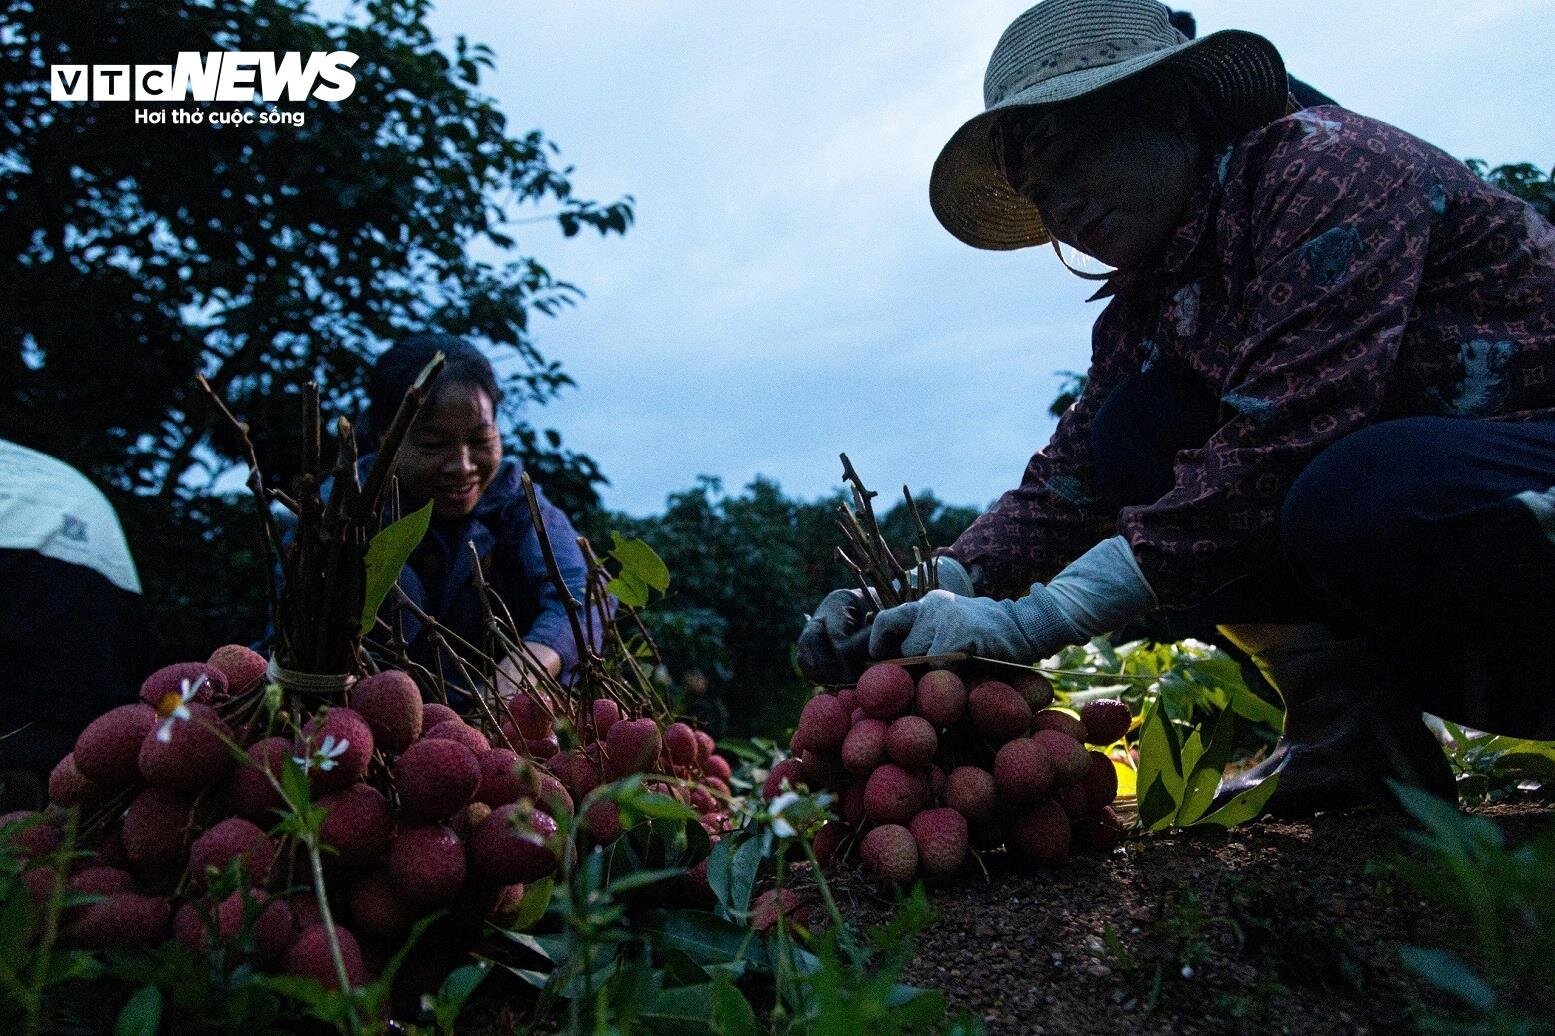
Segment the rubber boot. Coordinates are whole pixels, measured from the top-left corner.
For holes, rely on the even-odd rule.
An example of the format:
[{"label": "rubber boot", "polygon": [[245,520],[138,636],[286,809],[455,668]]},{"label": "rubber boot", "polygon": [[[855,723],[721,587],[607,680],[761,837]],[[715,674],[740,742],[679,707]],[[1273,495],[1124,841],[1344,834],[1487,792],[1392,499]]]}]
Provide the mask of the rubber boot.
[{"label": "rubber boot", "polygon": [[1281,738],[1268,758],[1246,772],[1222,780],[1213,807],[1217,808],[1278,770],[1279,783],[1263,809],[1268,815],[1289,817],[1364,807],[1398,808],[1386,782],[1390,779],[1422,788],[1455,803],[1457,789],[1443,749],[1423,721],[1421,710],[1406,703],[1389,678],[1382,657],[1361,638],[1342,639],[1326,624],[1296,626],[1260,625],[1219,626],[1220,633],[1247,653],[1284,701],[1286,716]]}]

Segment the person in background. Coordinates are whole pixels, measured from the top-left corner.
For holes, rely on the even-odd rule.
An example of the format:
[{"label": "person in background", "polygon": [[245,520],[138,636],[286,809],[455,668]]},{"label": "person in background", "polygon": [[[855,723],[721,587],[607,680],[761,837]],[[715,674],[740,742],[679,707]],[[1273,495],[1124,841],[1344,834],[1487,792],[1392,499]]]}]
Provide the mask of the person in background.
[{"label": "person in background", "polygon": [[[578,649],[560,592],[552,583],[521,483],[523,470],[517,458],[505,456],[497,412],[503,396],[489,360],[474,346],[453,336],[424,334],[398,342],[377,359],[369,381],[368,431],[374,437],[386,429],[420,370],[441,350],[447,362],[401,448],[396,467],[403,512],[432,502],[431,526],[401,575],[400,586],[415,603],[463,639],[479,647],[486,639],[484,615],[473,581],[475,562],[468,545],[473,543],[486,581],[508,607],[529,655],[551,675],[566,682],[578,662]],[[576,600],[583,601],[586,567],[572,522],[535,487],[548,539],[565,582]],[[436,672],[439,659],[420,622],[405,611],[406,634],[412,659]],[[501,659],[499,689],[509,696],[524,683],[525,664],[512,656]],[[444,658],[443,674],[455,683],[458,669]],[[598,649],[604,633],[595,623],[593,649]],[[364,471],[373,463],[371,453],[360,462]]]},{"label": "person in background", "polygon": [[1283,736],[1267,760],[1220,785],[1218,803],[1280,774],[1266,811],[1285,815],[1393,804],[1389,780],[1455,799],[1452,774],[1422,712],[1513,737],[1555,738],[1555,422],[1555,229],[1527,203],[1490,186],[1454,157],[1399,129],[1332,104],[1303,109],[1293,97],[1280,52],[1264,37],[1232,29],[1189,41],[1156,0],[1044,0],[1012,22],[995,47],[984,81],[985,111],[966,122],[944,147],[931,175],[930,204],[944,227],[966,244],[999,251],[1063,242],[1106,263],[1086,385],[1021,479],[937,558],[941,589],[877,615],[860,590],[834,590],[800,634],[799,663],[818,682],[844,683],[870,659],[961,652],[1029,664],[1153,613],[1187,631],[1213,624],[1251,655],[1286,704]]},{"label": "person in background", "polygon": [[81,730],[102,711],[135,700],[146,654],[147,634],[140,581],[117,516],[106,498],[84,475],[58,459],[0,439],[0,675],[0,812],[41,806],[49,770],[70,751]]}]

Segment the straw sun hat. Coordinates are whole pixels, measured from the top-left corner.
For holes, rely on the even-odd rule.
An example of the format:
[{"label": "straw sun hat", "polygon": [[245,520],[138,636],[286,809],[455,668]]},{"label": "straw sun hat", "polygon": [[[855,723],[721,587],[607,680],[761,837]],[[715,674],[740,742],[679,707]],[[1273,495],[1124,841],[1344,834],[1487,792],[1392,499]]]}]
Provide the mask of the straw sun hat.
[{"label": "straw sun hat", "polygon": [[1284,115],[1289,85],[1282,60],[1273,43],[1249,31],[1225,30],[1190,42],[1170,24],[1167,8],[1154,0],[1043,0],[1017,18],[1004,32],[994,50],[983,82],[986,111],[965,123],[950,139],[935,162],[930,182],[930,204],[943,226],[963,242],[983,249],[1008,250],[1046,243],[1050,239],[1036,206],[1012,189],[998,164],[991,133],[997,119],[1006,110],[1073,100],[1167,62],[1197,83],[1217,110],[1238,124],[1258,126]]}]

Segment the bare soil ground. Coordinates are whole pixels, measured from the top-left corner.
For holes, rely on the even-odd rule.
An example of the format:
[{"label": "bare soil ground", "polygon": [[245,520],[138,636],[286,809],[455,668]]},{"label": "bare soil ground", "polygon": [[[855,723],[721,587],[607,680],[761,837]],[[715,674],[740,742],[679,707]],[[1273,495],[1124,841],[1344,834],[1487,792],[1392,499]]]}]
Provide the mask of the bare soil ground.
[{"label": "bare soil ground", "polygon": [[[1435,944],[1447,919],[1437,918],[1385,865],[1405,849],[1400,818],[1354,813],[1291,823],[1265,820],[1228,833],[1149,836],[1128,841],[1108,858],[1078,858],[1051,872],[1016,871],[1001,857],[988,858],[990,875],[930,891],[939,918],[920,938],[908,982],[943,990],[953,1006],[980,1016],[990,1034],[1290,1032],[1312,1034],[1409,1030],[1412,1008],[1430,994],[1397,964],[1399,943]],[[1525,802],[1477,809],[1503,826],[1514,843],[1555,822],[1555,804]],[[888,916],[889,903],[848,884],[849,913],[865,924]]]}]

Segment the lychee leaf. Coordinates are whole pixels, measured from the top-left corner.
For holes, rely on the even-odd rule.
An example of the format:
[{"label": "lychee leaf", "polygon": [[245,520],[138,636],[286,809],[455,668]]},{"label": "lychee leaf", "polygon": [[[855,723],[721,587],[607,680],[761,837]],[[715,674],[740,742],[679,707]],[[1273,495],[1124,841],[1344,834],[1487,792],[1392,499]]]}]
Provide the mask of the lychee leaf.
[{"label": "lychee leaf", "polygon": [[1257,785],[1235,796],[1224,806],[1198,821],[1199,826],[1234,827],[1261,815],[1265,803],[1277,787],[1280,774],[1276,772],[1263,780]]},{"label": "lychee leaf", "polygon": [[613,545],[609,555],[620,563],[622,576],[630,575],[653,589],[663,592],[669,587],[670,575],[668,568],[652,547],[640,539],[626,539],[617,532],[611,531]]},{"label": "lychee leaf", "polygon": [[114,1028],[114,1036],[154,1036],[160,1029],[163,997],[160,988],[153,984],[142,986],[132,995],[118,1014]]},{"label": "lychee leaf", "polygon": [[[1212,803],[1224,769],[1230,758],[1235,739],[1235,715],[1232,709],[1228,708],[1221,712],[1211,735],[1209,744],[1191,764],[1187,760],[1187,750],[1184,751],[1184,768],[1191,768],[1178,813],[1177,824],[1186,827],[1197,822]],[[1195,731],[1191,740],[1202,738],[1202,731]]]},{"label": "lychee leaf", "polygon": [[379,609],[400,575],[411,554],[424,538],[429,527],[433,504],[429,500],[424,506],[392,523],[373,536],[368,545],[365,561],[364,595],[360,631],[364,635],[372,630]]},{"label": "lychee leaf", "polygon": [[1494,1006],[1496,993],[1459,955],[1449,950],[1411,946],[1400,946],[1399,953],[1406,968],[1430,982],[1442,991],[1452,995],[1481,1012],[1489,1012]]},{"label": "lychee leaf", "polygon": [[554,885],[552,877],[547,877],[526,886],[517,916],[510,927],[513,932],[525,932],[543,917],[551,901]]},{"label": "lychee leaf", "polygon": [[751,1006],[739,989],[735,987],[729,976],[721,973],[715,976],[715,987],[713,993],[713,1022],[716,1031],[727,1036],[752,1036],[760,1032],[759,1023]]}]

